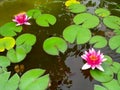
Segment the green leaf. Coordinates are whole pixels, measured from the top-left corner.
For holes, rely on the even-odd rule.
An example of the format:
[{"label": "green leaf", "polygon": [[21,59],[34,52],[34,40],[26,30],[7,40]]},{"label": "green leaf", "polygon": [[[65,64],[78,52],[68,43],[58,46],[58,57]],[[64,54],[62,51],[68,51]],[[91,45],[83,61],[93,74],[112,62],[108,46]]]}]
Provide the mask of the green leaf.
[{"label": "green leaf", "polygon": [[5,37],[1,39],[0,40],[0,52],[3,52],[6,48],[8,50],[14,47],[15,43],[15,42],[14,38],[10,37]]},{"label": "green leaf", "polygon": [[10,62],[8,58],[4,56],[0,56],[0,66],[2,67],[6,67],[10,65]]},{"label": "green leaf", "polygon": [[54,25],[56,23],[56,19],[53,15],[49,14],[44,14],[40,15],[37,19],[36,17],[36,23],[41,26],[45,27],[49,27],[49,25]]},{"label": "green leaf", "polygon": [[41,15],[41,11],[38,9],[32,9],[28,11],[27,12],[28,17],[33,17],[35,19],[39,16]]},{"label": "green leaf", "polygon": [[92,28],[96,27],[99,23],[99,18],[89,13],[83,13],[81,14],[77,14],[74,18],[73,20],[75,24],[81,24],[83,27],[88,28]]},{"label": "green leaf", "polygon": [[80,13],[86,11],[86,6],[81,4],[73,4],[69,6],[68,9],[73,13]]},{"label": "green leaf", "polygon": [[63,36],[65,40],[71,43],[74,43],[76,41],[77,44],[84,44],[89,41],[90,37],[91,39],[91,34],[90,30],[79,25],[71,25],[67,27],[66,27],[63,32]]},{"label": "green leaf", "polygon": [[27,87],[26,88],[25,90],[35,90],[33,89],[40,90],[46,90],[48,86],[49,82],[49,75],[45,75],[36,80],[34,81],[36,82],[32,83]]},{"label": "green leaf", "polygon": [[120,41],[119,43],[120,39],[120,35],[116,35],[118,36],[113,36],[109,41],[109,45],[112,50],[116,49],[116,52],[119,53],[120,53]]},{"label": "green leaf", "polygon": [[98,85],[94,85],[94,90],[109,90],[107,89],[102,86]]},{"label": "green leaf", "polygon": [[120,86],[120,69],[119,72],[117,74],[118,82]]},{"label": "green leaf", "polygon": [[99,8],[95,10],[95,14],[96,14],[101,17],[106,17],[110,15],[110,11],[104,8]]},{"label": "green leaf", "polygon": [[109,17],[105,17],[103,20],[103,23],[108,27],[112,29],[120,29],[120,17],[114,16],[107,16]]},{"label": "green leaf", "polygon": [[90,73],[92,77],[96,80],[100,82],[107,82],[112,80],[114,75],[112,71],[111,70],[110,66],[106,64],[103,63],[102,65],[104,69],[104,72],[100,71],[96,69],[94,70],[90,70]]},{"label": "green leaf", "polygon": [[5,89],[3,90],[17,90],[19,84],[20,76],[19,78],[18,74],[14,74],[8,81],[5,86]]},{"label": "green leaf", "polygon": [[52,37],[50,38],[49,38],[44,41],[43,48],[45,52],[51,55],[59,55],[59,51],[63,53],[67,50],[67,44],[62,38],[56,37]]},{"label": "green leaf", "polygon": [[[40,76],[44,74],[45,70],[41,69],[32,69],[23,74],[20,81],[20,85],[19,86],[20,90],[26,90],[26,88],[30,86],[32,84],[36,83],[36,79],[37,81],[40,77]],[[36,87],[40,84],[38,82]],[[42,81],[41,83],[43,83]],[[34,89],[35,89],[35,88],[34,87]],[[37,89],[36,88],[36,90],[37,90]]]},{"label": "green leaf", "polygon": [[13,22],[8,22],[10,23],[7,23],[4,25],[0,27],[0,35],[5,36],[16,36],[17,35],[16,32],[21,32],[22,30],[22,26],[15,26],[17,25]]},{"label": "green leaf", "polygon": [[117,35],[120,35],[120,29],[116,29],[115,31],[114,29],[114,33]]},{"label": "green leaf", "polygon": [[106,83],[102,83],[104,87],[105,86],[108,90],[120,90],[120,85],[119,85],[117,80],[114,79],[112,80],[111,81]]},{"label": "green leaf", "polygon": [[94,44],[94,46],[92,47],[97,48],[102,48],[106,46],[107,44],[107,39],[106,41],[105,37],[100,36],[96,35],[98,36],[93,36],[90,40],[90,44]]},{"label": "green leaf", "polygon": [[113,61],[111,57],[107,55],[104,55],[104,58],[108,59],[103,63],[109,64],[107,65],[112,65],[113,63]]},{"label": "green leaf", "polygon": [[27,34],[23,34],[19,36],[16,40],[16,45],[19,46],[24,44],[30,46],[34,45],[36,41],[36,39],[35,35],[30,34],[26,33]]},{"label": "green leaf", "polygon": [[114,73],[118,73],[119,70],[120,72],[120,63],[116,62],[113,62],[112,67],[111,65],[111,69]]}]

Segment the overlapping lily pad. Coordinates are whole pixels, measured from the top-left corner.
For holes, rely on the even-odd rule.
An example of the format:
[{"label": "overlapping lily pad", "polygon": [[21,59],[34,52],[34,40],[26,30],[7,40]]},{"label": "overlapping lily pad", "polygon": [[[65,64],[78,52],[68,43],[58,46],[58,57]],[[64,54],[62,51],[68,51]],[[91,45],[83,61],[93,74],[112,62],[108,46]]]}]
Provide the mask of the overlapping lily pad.
[{"label": "overlapping lily pad", "polygon": [[0,67],[6,67],[10,65],[10,61],[7,57],[3,56],[0,56]]},{"label": "overlapping lily pad", "polygon": [[67,27],[66,27],[63,32],[63,36],[65,40],[71,43],[77,42],[75,43],[79,44],[84,44],[88,42],[91,37],[91,33],[90,30],[79,25],[71,25]]},{"label": "overlapping lily pad", "polygon": [[94,90],[109,90],[104,87],[99,85],[98,85],[94,85]]},{"label": "overlapping lily pad", "polygon": [[120,17],[114,16],[107,16],[109,17],[105,17],[103,20],[103,23],[108,27],[112,29],[120,29]]},{"label": "overlapping lily pad", "polygon": [[63,53],[67,50],[67,44],[62,38],[56,37],[52,37],[50,38],[49,38],[44,41],[43,48],[45,52],[51,55],[59,55],[59,51]]},{"label": "overlapping lily pad", "polygon": [[92,28],[96,27],[99,23],[99,18],[94,15],[93,15],[89,13],[84,13],[80,14],[77,14],[74,18],[73,20],[75,24],[79,24],[86,28]]}]

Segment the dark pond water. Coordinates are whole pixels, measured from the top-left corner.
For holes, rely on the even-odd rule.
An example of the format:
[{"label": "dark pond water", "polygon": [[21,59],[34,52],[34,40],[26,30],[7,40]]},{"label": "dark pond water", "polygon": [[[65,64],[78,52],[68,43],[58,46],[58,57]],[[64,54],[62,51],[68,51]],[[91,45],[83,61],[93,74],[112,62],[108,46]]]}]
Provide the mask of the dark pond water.
[{"label": "dark pond water", "polygon": [[[13,16],[17,13],[24,11],[26,11],[33,8],[42,8],[43,12],[46,13],[50,13],[54,15],[57,19],[57,23],[53,26],[51,26],[48,28],[44,28],[39,26],[34,23],[34,21],[29,21],[33,24],[30,26],[24,26],[24,31],[23,29],[22,33],[31,33],[37,36],[37,41],[32,50],[27,56],[24,61],[20,62],[21,63],[11,64],[11,66],[7,70],[11,71],[13,75],[15,72],[14,68],[17,66],[24,65],[24,71],[21,71],[17,73],[20,74],[20,75],[26,71],[30,69],[37,68],[41,68],[46,70],[47,71],[45,72],[50,74],[51,82],[51,87],[48,88],[48,90],[93,90],[94,84],[97,83],[95,84],[99,83],[97,82],[91,78],[89,74],[89,70],[83,71],[81,69],[82,65],[84,64],[82,59],[80,57],[84,50],[89,49],[90,45],[86,44],[84,45],[76,46],[75,44],[71,44],[70,43],[69,48],[65,54],[60,54],[60,56],[52,56],[45,53],[42,48],[43,42],[43,41],[49,37],[53,36],[57,36],[62,37],[62,32],[64,28],[72,23],[71,19],[70,19],[73,15],[66,11],[64,4],[64,1],[67,1],[65,0],[0,0],[0,25],[2,25],[7,22],[12,20]],[[111,11],[113,15],[120,16],[120,9],[118,9],[117,5],[120,5],[120,1],[118,0],[81,0],[81,3],[85,4],[88,8],[88,12],[93,13],[94,10],[98,7],[106,7]],[[107,47],[102,49],[102,51],[106,54],[111,56],[114,60],[119,61],[120,56],[109,49],[109,47]],[[107,34],[103,30],[107,28],[103,27],[98,29],[101,29],[94,32],[92,33],[104,35],[107,37]]]}]

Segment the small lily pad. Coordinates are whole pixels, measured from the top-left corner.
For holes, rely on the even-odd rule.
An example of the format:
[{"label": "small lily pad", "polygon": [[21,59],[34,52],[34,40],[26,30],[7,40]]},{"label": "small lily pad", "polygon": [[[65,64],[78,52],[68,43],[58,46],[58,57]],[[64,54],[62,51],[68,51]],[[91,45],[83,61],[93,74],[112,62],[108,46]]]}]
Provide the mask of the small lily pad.
[{"label": "small lily pad", "polygon": [[90,44],[94,44],[94,46],[92,47],[97,48],[102,48],[106,46],[107,44],[107,39],[106,41],[105,37],[100,36],[96,35],[98,36],[93,36],[90,40]]},{"label": "small lily pad", "polygon": [[56,23],[56,19],[53,15],[49,14],[44,14],[40,15],[37,19],[36,17],[36,23],[41,26],[45,27],[49,27],[50,25],[54,25]]},{"label": "small lily pad", "polygon": [[73,13],[80,13],[86,11],[86,6],[81,4],[73,4],[69,6],[68,9]]},{"label": "small lily pad", "polygon": [[67,44],[62,38],[56,37],[52,37],[50,38],[49,38],[44,41],[43,48],[45,52],[51,55],[59,55],[59,51],[63,53],[67,50]]},{"label": "small lily pad", "polygon": [[104,87],[99,85],[98,85],[94,85],[94,90],[109,90]]},{"label": "small lily pad", "polygon": [[4,56],[0,56],[0,67],[6,67],[10,65],[10,62],[8,58]]},{"label": "small lily pad", "polygon": [[98,16],[102,17],[106,17],[110,15],[110,11],[104,8],[99,8],[95,10],[95,12]]},{"label": "small lily pad", "polygon": [[112,29],[120,29],[120,17],[114,16],[107,16],[109,17],[105,17],[103,20],[103,23],[108,27]]},{"label": "small lily pad", "polygon": [[99,23],[99,18],[94,15],[93,15],[89,13],[84,13],[80,14],[77,14],[74,18],[73,20],[75,24],[79,24],[86,28],[92,28],[96,27]]},{"label": "small lily pad", "polygon": [[[71,25],[67,27],[66,27],[63,32],[63,36],[65,40],[71,43],[74,43],[76,41],[77,44],[84,44],[88,42],[91,37],[91,33],[90,30],[79,25]],[[84,33],[84,34],[83,35],[83,33]]]}]

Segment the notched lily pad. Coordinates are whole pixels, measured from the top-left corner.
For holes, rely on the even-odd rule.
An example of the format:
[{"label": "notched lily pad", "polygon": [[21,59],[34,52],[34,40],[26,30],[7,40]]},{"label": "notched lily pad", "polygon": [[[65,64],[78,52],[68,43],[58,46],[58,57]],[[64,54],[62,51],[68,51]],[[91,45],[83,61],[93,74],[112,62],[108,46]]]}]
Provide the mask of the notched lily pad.
[{"label": "notched lily pad", "polygon": [[90,40],[90,44],[94,44],[94,46],[92,47],[98,48],[102,48],[106,46],[107,44],[107,39],[106,41],[105,37],[100,36],[96,35],[98,36],[93,36]]},{"label": "notched lily pad", "polygon": [[56,19],[53,15],[49,14],[44,14],[40,15],[37,19],[36,17],[36,23],[41,26],[45,27],[49,27],[50,25],[54,25],[56,23]]},{"label": "notched lily pad", "polygon": [[56,37],[52,37],[47,39],[46,39],[43,44],[43,48],[45,52],[51,55],[59,55],[59,51],[63,53],[67,50],[67,44],[62,38]]},{"label": "notched lily pad", "polygon": [[79,24],[86,28],[92,28],[96,27],[99,23],[99,18],[89,13],[84,13],[80,14],[77,14],[74,18],[73,20],[75,24]]}]

